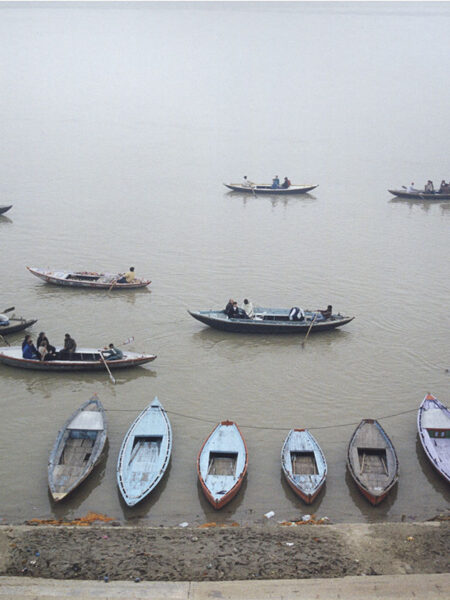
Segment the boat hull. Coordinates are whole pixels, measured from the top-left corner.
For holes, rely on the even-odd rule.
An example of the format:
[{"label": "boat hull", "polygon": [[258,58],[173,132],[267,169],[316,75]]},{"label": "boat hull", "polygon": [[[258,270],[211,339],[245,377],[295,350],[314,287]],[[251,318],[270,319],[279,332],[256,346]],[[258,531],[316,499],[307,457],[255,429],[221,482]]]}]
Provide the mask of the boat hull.
[{"label": "boat hull", "polygon": [[[48,469],[48,482],[50,491],[55,502],[61,501],[77,488],[89,475],[100,460],[107,438],[107,423],[103,407],[98,399],[94,396],[80,407],[66,422],[59,432],[49,458]],[[76,426],[77,420],[93,416],[95,422],[90,424],[89,429]],[[83,460],[85,452],[89,454],[89,460]],[[89,424],[89,418],[83,421]]]},{"label": "boat hull", "polygon": [[437,201],[444,200],[450,200],[450,193],[443,193],[435,192],[437,193],[417,192],[409,192],[406,190],[394,190],[388,189],[389,193],[399,198],[407,199],[428,200],[433,200]]},{"label": "boat hull", "polygon": [[442,404],[432,395],[428,394],[424,399],[418,411],[417,425],[420,440],[425,453],[430,462],[435,469],[446,481],[450,483],[450,410]]},{"label": "boat hull", "polygon": [[[47,283],[61,286],[81,288],[89,289],[128,290],[143,288],[148,286],[151,282],[150,280],[137,280],[130,283],[118,283],[113,280],[105,281],[91,281],[76,279],[70,277],[70,272],[62,272],[46,271],[42,269],[27,267],[30,272]],[[91,273],[89,276],[101,278],[104,277],[112,277],[102,273]],[[72,273],[79,277],[87,274],[80,273]]]},{"label": "boat hull", "polygon": [[125,436],[120,449],[117,466],[117,482],[123,499],[128,506],[134,506],[146,498],[155,488],[164,476],[170,460],[172,449],[172,429],[166,413],[156,397],[151,404],[135,419]]},{"label": "boat hull", "polygon": [[[76,354],[80,356],[80,360],[62,360],[42,361],[34,359],[28,359],[22,358],[22,352],[21,347],[12,347],[3,349],[0,353],[0,363],[15,367],[34,370],[54,372],[81,371],[101,371],[105,370],[105,364],[99,357],[98,349],[90,348],[80,348]],[[148,355],[133,353],[127,353],[122,360],[107,361],[107,365],[111,370],[127,368],[142,365],[156,359],[156,355]],[[98,356],[97,360],[82,360],[83,355],[91,357]]]},{"label": "boat hull", "polygon": [[0,215],[5,213],[12,208],[12,205],[4,205],[0,206]]},{"label": "boat hull", "polygon": [[[223,311],[187,311],[195,319],[215,329],[228,332],[239,333],[272,334],[306,334],[311,326],[311,320],[302,321],[276,320],[238,319],[232,318],[228,318]],[[335,329],[344,325],[352,321],[354,317],[339,316],[321,321],[316,321],[311,328],[311,333]],[[254,313],[267,311],[272,309],[257,308]],[[289,310],[284,309],[284,313],[288,314]]]},{"label": "boat hull", "polygon": [[30,327],[37,322],[37,319],[19,319],[11,318],[9,326],[0,326],[0,335],[3,335],[15,333],[21,331]]},{"label": "boat hull", "polygon": [[250,187],[238,184],[223,184],[230,190],[237,192],[249,194],[256,194],[279,195],[283,196],[288,195],[298,195],[307,193],[319,186],[316,185],[292,186],[288,188],[272,188],[268,185],[261,184]]}]

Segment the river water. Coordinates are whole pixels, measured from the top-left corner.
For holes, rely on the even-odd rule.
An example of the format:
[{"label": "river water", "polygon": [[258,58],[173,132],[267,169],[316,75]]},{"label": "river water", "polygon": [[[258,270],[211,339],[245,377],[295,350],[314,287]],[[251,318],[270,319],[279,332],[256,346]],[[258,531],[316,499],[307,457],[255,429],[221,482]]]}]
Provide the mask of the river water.
[{"label": "river water", "polygon": [[[15,205],[0,221],[2,309],[14,304],[17,313],[38,318],[32,334],[44,330],[55,345],[69,331],[81,346],[98,346],[135,337],[131,349],[159,355],[150,365],[119,373],[114,387],[106,374],[45,374],[1,366],[0,517],[10,523],[32,518],[75,518],[93,510],[127,522],[172,525],[210,521],[256,523],[271,509],[279,521],[312,512],[339,522],[427,518],[449,507],[450,489],[427,462],[416,436],[416,410],[427,391],[449,404],[449,246],[450,202],[395,201],[386,189],[449,178],[449,103],[448,71],[450,7],[447,3],[376,3],[270,3],[0,4],[0,127],[1,203]],[[130,511],[120,499],[114,476],[118,452],[128,425],[156,395],[167,410],[173,427],[174,447],[169,473],[148,500]],[[108,411],[109,443],[106,459],[68,501],[54,506],[47,491],[47,460],[58,429],[73,411],[96,392]],[[193,320],[186,311],[224,306],[230,296],[264,306],[332,307],[357,318],[341,330],[310,337],[304,349],[299,337],[245,336],[214,331]],[[210,508],[197,483],[195,456],[215,424],[225,418],[239,423],[249,450],[249,474],[238,496],[218,514]],[[357,422],[366,417],[378,418],[396,447],[400,465],[399,485],[376,509],[361,496],[346,472],[346,450]],[[328,459],[327,487],[311,508],[302,504],[284,482],[280,467],[281,446],[291,427],[311,428]],[[73,290],[44,284],[26,271],[25,265],[64,269],[123,271],[133,264],[138,275],[153,279],[149,289],[129,293]],[[274,175],[320,186],[307,196],[287,199],[229,194],[222,182],[240,181],[245,173],[253,181],[270,181]]]}]

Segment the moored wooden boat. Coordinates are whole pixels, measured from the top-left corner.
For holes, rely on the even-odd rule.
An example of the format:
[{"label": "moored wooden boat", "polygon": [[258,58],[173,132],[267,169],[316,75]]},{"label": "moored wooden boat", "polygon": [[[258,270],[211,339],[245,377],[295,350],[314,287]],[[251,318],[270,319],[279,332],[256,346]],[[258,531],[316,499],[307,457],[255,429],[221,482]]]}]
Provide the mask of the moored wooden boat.
[{"label": "moored wooden boat", "polygon": [[135,419],[125,436],[120,449],[117,466],[117,482],[123,498],[128,506],[133,506],[144,499],[160,482],[169,464],[172,448],[172,431],[170,422],[164,409],[156,396],[152,403]]},{"label": "moored wooden boat", "polygon": [[274,188],[269,184],[256,184],[251,186],[235,183],[231,183],[229,184],[223,184],[230,190],[243,193],[256,194],[285,195],[291,195],[308,193],[319,186],[317,185],[292,185],[288,188]]},{"label": "moored wooden boat", "polygon": [[[19,346],[11,346],[6,348],[0,348],[0,362],[7,365],[21,368],[46,371],[74,371],[87,370],[92,371],[105,369],[105,365],[100,356],[99,350],[94,348],[77,348],[76,352],[72,354],[70,359],[64,358],[59,358],[49,361],[43,361],[36,359],[27,359],[22,357],[22,348]],[[126,368],[141,365],[147,363],[156,359],[156,355],[142,354],[131,352],[124,352],[122,360],[111,360],[107,361],[108,367],[112,369]],[[61,348],[56,348],[57,353],[61,351]]]},{"label": "moored wooden boat", "polygon": [[204,443],[198,455],[197,462],[197,470],[200,483],[206,497],[215,509],[219,509],[229,502],[238,492],[242,484],[247,471],[248,463],[248,455],[246,443],[237,425],[230,421],[223,421],[216,426]]},{"label": "moored wooden boat", "polygon": [[193,311],[188,310],[189,314],[197,320],[211,327],[224,331],[239,333],[264,333],[285,334],[307,333],[311,325],[311,333],[335,329],[352,321],[355,317],[348,317],[337,313],[328,318],[323,318],[321,314],[316,311],[305,311],[305,318],[301,321],[288,319],[291,309],[281,308],[272,308],[254,307],[255,319],[243,318],[229,318],[223,310]]},{"label": "moored wooden boat", "polygon": [[60,501],[76,488],[91,472],[100,459],[107,437],[107,424],[104,409],[98,398],[94,396],[80,407],[65,423],[59,432],[49,458],[48,467],[48,481],[51,494],[55,501]]},{"label": "moored wooden boat", "polygon": [[411,192],[405,189],[400,190],[388,189],[389,193],[399,198],[407,199],[430,200],[437,200],[435,201],[444,200],[450,200],[450,192],[436,192],[432,193],[423,191],[417,191]]},{"label": "moored wooden boat", "polygon": [[431,463],[441,476],[450,482],[450,410],[445,406],[431,394],[427,394],[419,407],[417,422],[418,431],[421,443],[426,454]]},{"label": "moored wooden boat", "polygon": [[302,429],[292,429],[289,433],[284,443],[281,453],[281,461],[282,469],[288,483],[295,493],[307,504],[311,504],[315,499],[325,484],[327,473],[327,464],[323,453],[319,445],[313,436],[308,430]]},{"label": "moored wooden boat", "polygon": [[102,273],[86,271],[82,272],[72,271],[55,271],[32,267],[26,267],[32,274],[48,283],[64,286],[94,289],[109,289],[113,290],[126,289],[136,289],[145,287],[149,285],[151,281],[137,278],[130,283],[118,283],[117,280],[119,278],[118,274]]},{"label": "moored wooden boat", "polygon": [[348,447],[347,460],[347,466],[360,491],[373,505],[377,505],[383,500],[398,481],[398,459],[393,444],[380,424],[375,419],[363,419],[354,432]]},{"label": "moored wooden boat", "polygon": [[3,335],[15,333],[21,331],[30,327],[37,322],[37,319],[26,319],[22,317],[17,317],[13,316],[9,318],[8,324],[4,325],[0,322],[0,335]]},{"label": "moored wooden boat", "polygon": [[8,211],[8,210],[12,208],[12,205],[0,205],[0,215]]}]

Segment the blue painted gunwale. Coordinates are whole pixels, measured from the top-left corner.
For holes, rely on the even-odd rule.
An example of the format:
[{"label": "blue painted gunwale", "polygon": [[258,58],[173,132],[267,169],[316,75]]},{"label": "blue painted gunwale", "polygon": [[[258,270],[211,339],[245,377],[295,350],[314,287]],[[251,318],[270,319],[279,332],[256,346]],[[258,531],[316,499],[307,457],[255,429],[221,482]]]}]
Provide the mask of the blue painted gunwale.
[{"label": "blue painted gunwale", "polygon": [[[93,289],[109,289],[113,290],[128,289],[136,289],[148,286],[151,282],[150,280],[136,279],[130,283],[116,283],[117,274],[90,272],[62,271],[52,271],[34,267],[27,267],[29,272],[48,283],[62,286]],[[80,277],[87,277],[84,281],[79,279],[71,278],[71,274]]]},{"label": "blue painted gunwale", "polygon": [[[431,394],[427,394],[421,404],[418,411],[417,424],[419,436],[422,446],[428,458],[433,466],[440,475],[450,483],[450,437],[436,438],[429,435],[427,426],[432,425],[428,422],[432,413],[434,416],[434,429],[440,429],[444,431],[450,430],[450,410],[445,406]],[[436,428],[436,424],[441,426]]]},{"label": "blue painted gunwale", "polygon": [[[127,505],[131,507],[142,501],[160,482],[168,466],[172,450],[172,431],[170,422],[165,411],[156,396],[151,404],[137,417],[129,429],[124,438],[120,449],[117,466],[117,482],[122,496]],[[133,452],[135,445],[135,437],[161,437],[158,455],[148,448],[140,447],[137,452]]]},{"label": "blue painted gunwale", "polygon": [[[318,443],[310,432],[305,429],[292,429],[286,438],[281,451],[281,461],[282,469],[288,483],[295,493],[301,497],[307,504],[311,504],[317,496],[325,483],[327,474],[327,466],[325,457]],[[294,474],[292,467],[291,452],[312,452],[317,466],[318,474]]]},{"label": "blue painted gunwale", "polygon": [[[197,456],[197,471],[200,483],[205,495],[214,508],[220,509],[236,495],[242,484],[247,471],[248,463],[248,453],[246,443],[238,426],[232,421],[222,421],[213,430],[204,443]],[[208,475],[210,452],[229,454],[227,453],[237,453],[235,475]]]},{"label": "blue painted gunwale", "polygon": [[[107,422],[104,409],[99,399],[95,395],[87,401],[70,416],[59,431],[55,442],[49,457],[48,468],[48,484],[54,501],[59,501],[63,499],[84,481],[92,471],[100,459],[107,439]],[[67,485],[68,480],[72,478],[70,473],[57,473],[58,468],[61,456],[65,449],[70,432],[68,428],[73,421],[81,412],[94,409],[100,414],[103,425],[102,429],[98,430],[91,452],[91,456],[84,469],[80,471],[78,478]]]},{"label": "blue painted gunwale", "polygon": [[[238,318],[230,318],[226,315],[224,310],[192,311],[188,310],[188,313],[195,319],[213,328],[223,331],[237,333],[292,334],[307,333],[310,327],[312,320],[317,313],[316,311],[305,311],[305,321],[290,321],[288,316],[291,309],[283,308],[276,308],[254,307],[255,316],[260,317],[254,319]],[[331,318],[325,319],[317,318],[311,329],[311,333],[335,329],[344,325],[352,321],[355,317],[349,317],[338,314],[333,314]]]},{"label": "blue painted gunwale", "polygon": [[256,184],[250,187],[242,184],[237,184],[232,183],[223,185],[232,191],[253,194],[284,195],[289,195],[304,194],[309,192],[318,187],[318,185],[292,185],[288,188],[272,188],[270,184]]},{"label": "blue painted gunwale", "polygon": [[[43,361],[36,359],[26,359],[22,357],[22,348],[19,346],[10,346],[9,348],[0,348],[0,362],[9,366],[35,370],[48,371],[99,371],[105,370],[104,362],[100,359],[99,350],[94,348],[78,348],[76,353],[80,358],[80,360],[61,360]],[[107,361],[108,367],[112,369],[127,368],[144,364],[152,361],[156,359],[156,355],[149,355],[130,352],[126,352],[121,360]],[[58,346],[55,351],[62,350]]]}]

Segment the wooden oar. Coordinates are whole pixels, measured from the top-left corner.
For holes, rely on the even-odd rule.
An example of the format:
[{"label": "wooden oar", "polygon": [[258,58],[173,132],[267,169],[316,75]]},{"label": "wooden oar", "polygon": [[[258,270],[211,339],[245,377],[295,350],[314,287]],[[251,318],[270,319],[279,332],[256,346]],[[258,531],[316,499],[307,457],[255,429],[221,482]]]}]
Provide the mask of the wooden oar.
[{"label": "wooden oar", "polygon": [[117,279],[115,279],[112,284],[108,290],[109,293],[117,282]]},{"label": "wooden oar", "polygon": [[314,323],[317,317],[317,312],[311,322],[310,326],[309,327],[306,335],[305,338],[302,343],[302,347],[306,346],[305,345],[311,330]]},{"label": "wooden oar", "polygon": [[101,350],[99,350],[99,354],[106,368],[110,378],[113,384],[117,383],[111,372],[103,355]]}]

